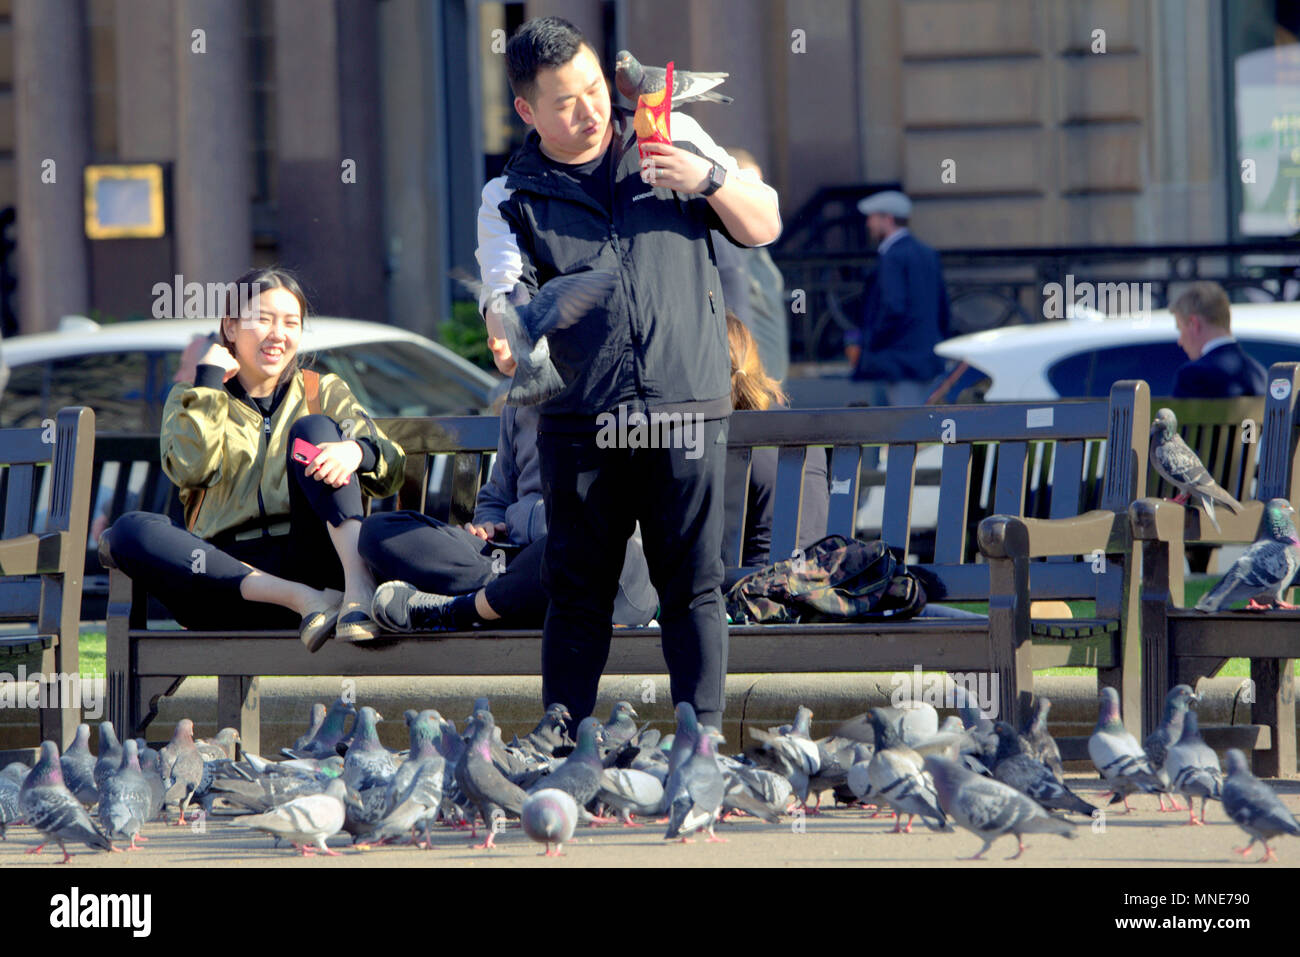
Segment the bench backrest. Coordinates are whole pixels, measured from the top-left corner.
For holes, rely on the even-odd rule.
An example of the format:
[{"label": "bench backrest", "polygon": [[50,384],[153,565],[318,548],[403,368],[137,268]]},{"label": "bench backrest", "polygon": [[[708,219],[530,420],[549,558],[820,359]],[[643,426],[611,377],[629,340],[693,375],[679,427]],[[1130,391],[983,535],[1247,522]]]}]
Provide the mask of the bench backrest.
[{"label": "bench backrest", "polygon": [[[57,559],[38,558],[40,566],[55,574],[64,573],[62,589],[76,588],[79,598],[82,567],[77,548],[84,548],[94,441],[94,412],[88,407],[63,408],[55,420],[47,420],[41,427],[0,430],[0,507],[3,511],[0,541],[9,541],[38,533],[67,532],[70,550],[57,552]],[[44,587],[42,576],[23,569],[6,568],[0,565],[0,621],[39,621],[42,630],[55,628],[60,615],[61,590]]]},{"label": "bench backrest", "polygon": [[[1152,398],[1151,405],[1153,418],[1156,410],[1166,407],[1173,411],[1179,424],[1179,435],[1198,456],[1216,482],[1240,501],[1253,497],[1259,451],[1265,419],[1265,397],[1241,397],[1228,399],[1188,399]],[[1178,491],[1157,475],[1152,467],[1148,476],[1148,495],[1161,498],[1174,497]]]}]

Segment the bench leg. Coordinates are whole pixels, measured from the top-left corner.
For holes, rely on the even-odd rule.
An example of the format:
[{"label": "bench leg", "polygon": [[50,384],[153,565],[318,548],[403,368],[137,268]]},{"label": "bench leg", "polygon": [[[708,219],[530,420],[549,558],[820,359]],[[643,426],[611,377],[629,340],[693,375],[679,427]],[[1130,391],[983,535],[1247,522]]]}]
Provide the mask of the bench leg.
[{"label": "bench leg", "polygon": [[217,728],[234,727],[239,733],[243,750],[260,754],[260,696],[257,677],[248,676],[218,676],[217,703]]},{"label": "bench leg", "polygon": [[1277,777],[1295,775],[1297,767],[1296,734],[1296,714],[1294,692],[1294,659],[1252,659],[1251,664],[1251,677],[1254,684],[1255,696],[1252,719],[1255,723],[1268,725],[1272,736],[1272,748],[1255,754],[1255,773],[1262,777]]},{"label": "bench leg", "polygon": [[1034,683],[1028,597],[1028,562],[1018,558],[990,560],[989,647],[991,667],[997,681],[997,719],[1006,721],[1018,728],[1024,725],[1031,713]]}]

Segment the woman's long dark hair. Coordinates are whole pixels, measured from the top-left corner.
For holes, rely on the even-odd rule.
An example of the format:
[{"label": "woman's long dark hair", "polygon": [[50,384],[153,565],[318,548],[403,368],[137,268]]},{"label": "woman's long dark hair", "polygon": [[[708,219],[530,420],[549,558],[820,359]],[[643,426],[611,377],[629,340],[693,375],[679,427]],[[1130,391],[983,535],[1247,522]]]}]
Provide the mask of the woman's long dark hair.
[{"label": "woman's long dark hair", "polygon": [[[308,302],[299,282],[292,272],[279,266],[271,266],[251,269],[235,280],[233,289],[227,289],[226,307],[219,328],[219,341],[237,358],[233,341],[226,335],[225,318],[240,319],[240,291],[248,289],[255,285],[260,293],[273,289],[285,289],[298,301],[304,331],[308,315]],[[277,386],[289,380],[299,372],[303,365],[301,348],[277,380]]]}]

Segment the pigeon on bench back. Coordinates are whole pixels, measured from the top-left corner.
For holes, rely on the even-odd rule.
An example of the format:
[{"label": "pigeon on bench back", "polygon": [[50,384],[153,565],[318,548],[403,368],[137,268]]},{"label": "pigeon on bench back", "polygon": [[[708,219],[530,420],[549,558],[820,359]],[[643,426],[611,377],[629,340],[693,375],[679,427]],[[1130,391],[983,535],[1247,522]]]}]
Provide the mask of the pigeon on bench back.
[{"label": "pigeon on bench back", "polygon": [[1217,531],[1221,531],[1215,515],[1214,505],[1217,501],[1235,515],[1242,511],[1242,505],[1216,483],[1197,455],[1178,434],[1176,417],[1170,409],[1161,407],[1152,423],[1150,433],[1149,457],[1153,467],[1160,476],[1181,491],[1175,501],[1193,499],[1202,509]]},{"label": "pigeon on bench back", "polygon": [[1268,606],[1259,602],[1260,597],[1279,608],[1292,609],[1298,607],[1284,601],[1283,596],[1300,568],[1300,543],[1295,524],[1295,511],[1286,499],[1274,498],[1267,503],[1261,536],[1238,558],[1221,581],[1196,604],[1197,611],[1214,612],[1239,600],[1249,600],[1249,610],[1260,610]]}]

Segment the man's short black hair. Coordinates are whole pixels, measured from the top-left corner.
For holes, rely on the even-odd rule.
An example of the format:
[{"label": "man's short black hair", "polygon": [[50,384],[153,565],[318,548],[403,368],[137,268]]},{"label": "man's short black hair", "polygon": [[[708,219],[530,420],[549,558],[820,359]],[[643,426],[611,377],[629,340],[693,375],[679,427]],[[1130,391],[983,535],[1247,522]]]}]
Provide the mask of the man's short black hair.
[{"label": "man's short black hair", "polygon": [[507,44],[506,53],[508,79],[514,94],[532,103],[536,94],[536,76],[540,69],[560,67],[572,61],[584,44],[589,45],[581,31],[567,20],[556,16],[533,18],[521,24]]}]

